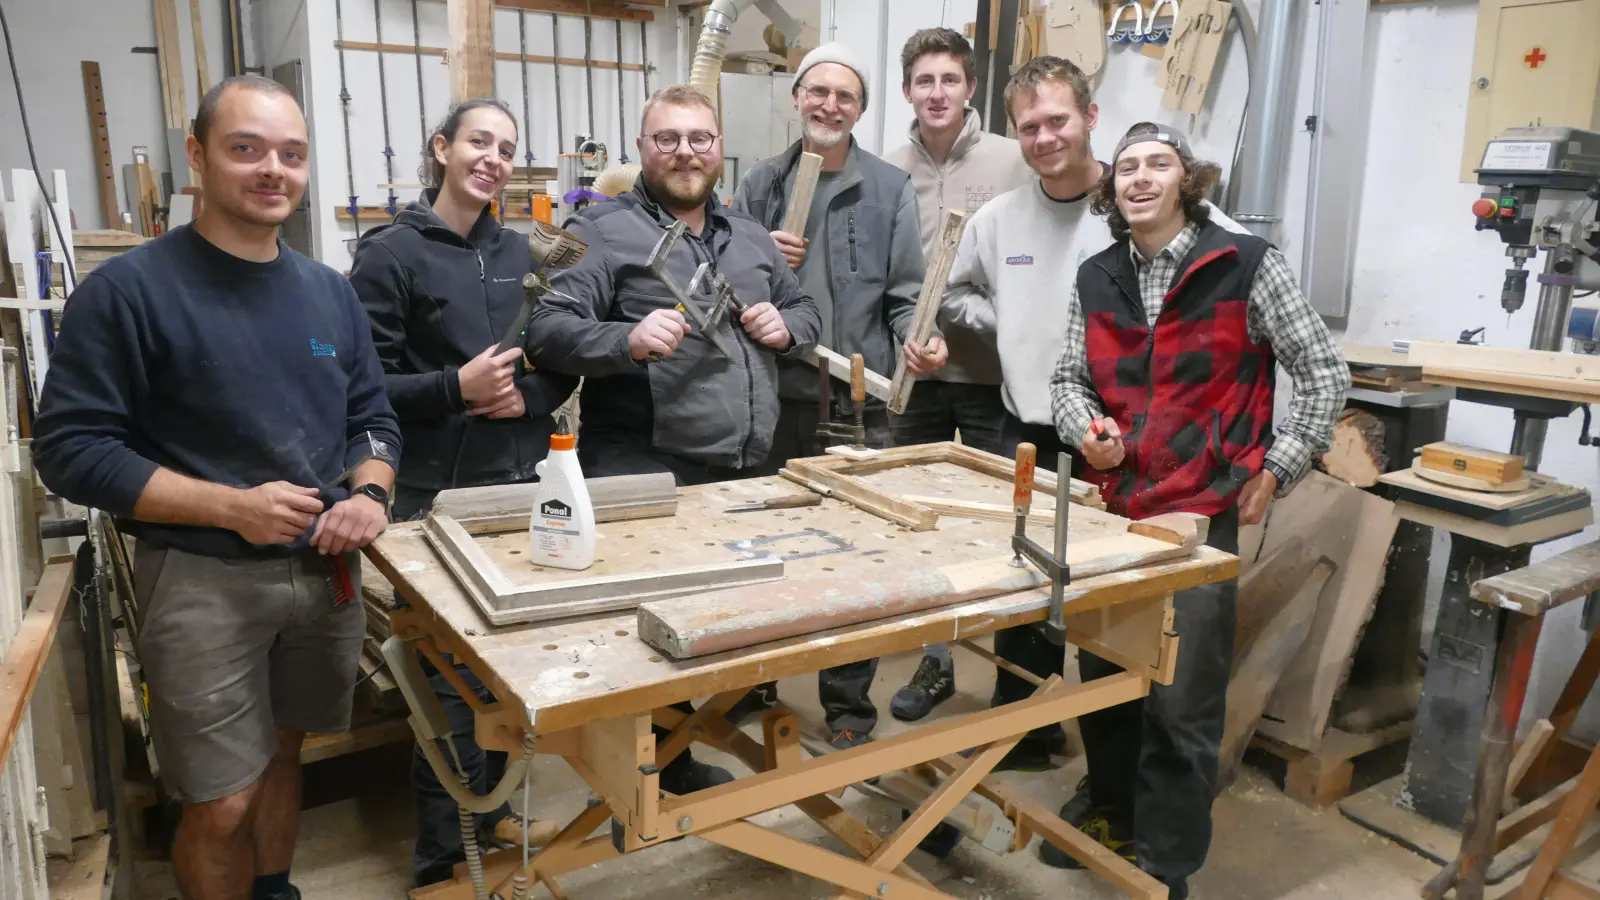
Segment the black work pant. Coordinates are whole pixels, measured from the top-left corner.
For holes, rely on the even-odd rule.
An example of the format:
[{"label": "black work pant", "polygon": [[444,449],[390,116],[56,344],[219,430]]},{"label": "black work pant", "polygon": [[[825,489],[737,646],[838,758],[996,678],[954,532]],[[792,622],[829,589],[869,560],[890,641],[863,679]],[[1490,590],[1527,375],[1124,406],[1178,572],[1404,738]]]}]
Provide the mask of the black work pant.
[{"label": "black work pant", "polygon": [[[846,729],[869,734],[876,725],[878,713],[869,695],[879,661],[875,658],[824,669],[818,672],[819,697],[829,729],[834,732]],[[779,418],[767,464],[761,474],[774,474],[790,459],[824,455],[827,446],[846,443],[845,439],[825,440],[815,435],[820,418],[819,404],[784,399],[781,404]],[[867,447],[883,449],[895,445],[887,411],[882,408],[869,408],[864,415]],[[830,412],[830,419],[836,423],[854,424],[854,418],[843,403],[836,402]],[[777,686],[774,681],[758,686],[770,698],[777,699]]]},{"label": "black work pant", "polygon": [[[1140,867],[1169,885],[1186,879],[1204,865],[1212,835],[1211,807],[1215,794],[1234,639],[1237,581],[1231,580],[1176,592],[1174,629],[1179,638],[1174,682],[1170,685],[1153,684],[1147,697],[1081,716],[1079,724],[1085,747],[1091,801],[1115,821],[1129,823],[1140,846]],[[1207,544],[1229,553],[1238,553],[1238,509],[1232,508],[1212,518]],[[1080,649],[1078,670],[1083,683],[1121,671],[1120,667]]]},{"label": "black work pant", "polygon": [[905,446],[955,440],[958,435],[962,444],[987,452],[1000,453],[1002,426],[1006,411],[999,386],[952,382],[924,379],[916,382],[904,413],[889,417],[895,446]]}]

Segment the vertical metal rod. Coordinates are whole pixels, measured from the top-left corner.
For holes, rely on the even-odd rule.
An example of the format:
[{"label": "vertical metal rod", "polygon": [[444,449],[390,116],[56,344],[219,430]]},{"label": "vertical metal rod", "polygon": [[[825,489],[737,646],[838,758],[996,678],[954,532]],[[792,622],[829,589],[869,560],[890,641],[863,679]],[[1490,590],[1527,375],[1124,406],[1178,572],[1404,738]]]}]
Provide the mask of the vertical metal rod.
[{"label": "vertical metal rod", "polygon": [[[526,12],[518,9],[519,47],[519,64],[522,88],[522,104],[525,150],[524,159],[529,170],[528,179],[532,177],[531,169],[535,157],[533,149],[534,142],[530,111],[530,90],[529,86],[526,29]],[[529,188],[526,211],[531,215],[533,190]]]},{"label": "vertical metal rod", "polygon": [[639,23],[640,29],[641,71],[643,83],[644,97],[647,101],[651,94],[648,73],[650,68],[647,35],[648,27],[646,22],[641,20]]},{"label": "vertical metal rod", "polygon": [[[1056,468],[1056,509],[1053,554],[1056,563],[1064,567],[1067,563],[1066,553],[1069,527],[1071,478],[1069,455],[1064,451],[1058,453]],[[1071,576],[1065,573],[1062,577],[1052,578],[1047,634],[1052,643],[1062,646],[1065,642],[1064,604],[1064,581]]]},{"label": "vertical metal rod", "polygon": [[598,141],[594,109],[594,82],[592,70],[592,5],[590,0],[585,0],[584,31],[584,60],[586,81],[587,105],[586,133],[594,140]]},{"label": "vertical metal rod", "polygon": [[[385,210],[393,217],[397,216],[399,209],[394,186],[393,151],[391,138],[387,99],[385,53],[380,49],[377,54],[380,96],[380,113],[382,125],[384,144],[382,152],[384,157],[388,200]],[[373,0],[374,14],[375,42],[382,48],[381,18],[381,10],[382,0]]]},{"label": "vertical metal rod", "polygon": [[[1533,350],[1556,351],[1561,349],[1565,326],[1570,312],[1573,290],[1571,283],[1554,272],[1555,253],[1546,249],[1544,273],[1539,277],[1540,289],[1529,346]],[[1540,464],[1548,427],[1548,419],[1530,417],[1518,412],[1515,421],[1510,452],[1524,457],[1526,468],[1537,471]]]},{"label": "vertical metal rod", "polygon": [[625,108],[623,74],[623,43],[622,39],[623,21],[619,18],[616,22],[616,71],[618,102],[618,119],[619,123],[618,142],[621,148],[620,161],[624,164],[629,164],[629,159],[626,148],[625,129]]},{"label": "vertical metal rod", "polygon": [[[567,138],[564,126],[562,111],[562,96],[560,72],[562,64],[561,60],[559,36],[559,18],[556,13],[551,13],[552,33],[553,79],[555,95],[555,110],[557,130],[557,151],[558,157],[562,153],[562,149]],[[559,168],[559,157],[557,162]]]},{"label": "vertical metal rod", "polygon": [[429,146],[430,130],[426,115],[418,7],[419,0],[411,0],[411,7],[414,41],[414,54],[417,82],[417,95],[419,114],[419,121],[423,145],[424,163],[426,162],[426,156],[431,150]]}]

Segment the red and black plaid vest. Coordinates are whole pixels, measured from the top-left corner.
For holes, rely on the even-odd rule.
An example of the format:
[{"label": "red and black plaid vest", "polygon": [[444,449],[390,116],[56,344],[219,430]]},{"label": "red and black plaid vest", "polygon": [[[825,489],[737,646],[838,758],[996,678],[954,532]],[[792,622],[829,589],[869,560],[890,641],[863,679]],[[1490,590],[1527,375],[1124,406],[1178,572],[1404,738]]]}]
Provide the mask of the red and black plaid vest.
[{"label": "red and black plaid vest", "polygon": [[1270,244],[1256,236],[1235,234],[1206,222],[1167,294],[1153,330],[1148,323],[1128,240],[1123,240],[1085,261],[1077,275],[1078,298],[1085,316],[1088,371],[1107,414],[1115,419],[1124,437],[1127,454],[1120,467],[1102,472],[1085,466],[1085,479],[1098,483],[1111,511],[1136,520],[1179,510],[1212,516],[1232,506],[1243,485],[1261,470],[1271,437],[1276,360],[1269,344],[1252,342],[1246,322],[1250,286]]}]

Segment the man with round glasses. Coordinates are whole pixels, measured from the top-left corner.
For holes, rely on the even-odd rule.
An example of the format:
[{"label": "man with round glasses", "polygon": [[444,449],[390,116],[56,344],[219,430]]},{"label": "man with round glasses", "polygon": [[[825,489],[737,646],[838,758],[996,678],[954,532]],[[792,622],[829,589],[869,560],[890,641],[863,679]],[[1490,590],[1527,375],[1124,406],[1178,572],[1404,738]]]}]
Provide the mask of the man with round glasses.
[{"label": "man with round glasses", "polygon": [[[943,337],[936,334],[924,347],[906,341],[925,269],[915,189],[908,174],[859,147],[850,133],[870,102],[867,69],[844,44],[830,42],[808,53],[796,71],[791,94],[802,125],[802,139],[778,156],[759,162],[742,178],[733,202],[772,231],[772,240],[797,273],[802,290],[817,301],[821,320],[820,344],[844,356],[860,352],[869,370],[891,375],[902,352],[914,374],[933,372],[946,362]],[[771,454],[773,464],[825,452],[815,432],[821,414],[817,369],[796,358],[779,362],[782,408]],[[877,710],[867,695],[876,670],[876,659],[831,668],[819,673],[819,689],[833,747],[843,749],[865,742],[877,721]],[[820,155],[823,161],[803,235],[781,231],[802,151]],[[869,446],[883,448],[892,444],[887,410],[881,401],[868,397],[864,418]],[[728,715],[736,721],[777,702],[775,683],[755,687]],[[832,391],[831,421],[851,421],[855,412],[847,390]]]}]

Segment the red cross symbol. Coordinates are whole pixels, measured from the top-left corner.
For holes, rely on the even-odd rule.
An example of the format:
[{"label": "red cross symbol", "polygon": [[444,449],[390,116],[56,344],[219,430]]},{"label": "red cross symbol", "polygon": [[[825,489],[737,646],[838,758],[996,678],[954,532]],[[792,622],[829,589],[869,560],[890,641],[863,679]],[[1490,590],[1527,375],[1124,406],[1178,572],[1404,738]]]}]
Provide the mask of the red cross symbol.
[{"label": "red cross symbol", "polygon": [[1535,47],[1524,59],[1530,68],[1538,68],[1542,62],[1548,58],[1541,48]]}]

